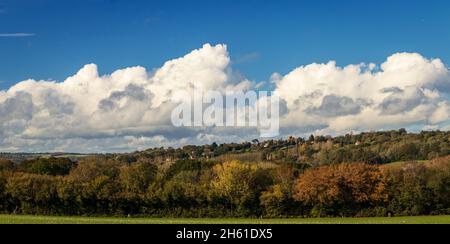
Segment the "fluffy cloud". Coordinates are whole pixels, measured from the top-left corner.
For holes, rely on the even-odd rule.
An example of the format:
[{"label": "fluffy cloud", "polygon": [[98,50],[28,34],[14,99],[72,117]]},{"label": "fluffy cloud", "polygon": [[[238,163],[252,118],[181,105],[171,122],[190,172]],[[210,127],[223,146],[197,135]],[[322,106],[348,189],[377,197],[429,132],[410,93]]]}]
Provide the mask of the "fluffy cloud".
[{"label": "fluffy cloud", "polygon": [[[182,57],[167,62],[150,74],[144,67],[134,67],[118,70],[109,75],[99,75],[96,64],[87,64],[73,76],[61,82],[28,80],[19,83],[5,91],[0,91],[0,151],[81,151],[85,152],[128,151],[155,146],[178,146],[188,143],[201,144],[215,141],[226,142],[252,139],[258,136],[258,131],[250,128],[174,128],[170,121],[172,109],[177,105],[171,98],[179,91],[191,91],[195,88],[206,90],[247,90],[259,85],[234,74],[230,66],[230,59],[225,45],[206,45]],[[302,135],[313,132],[334,134],[356,130],[371,130],[404,127],[421,124],[423,128],[447,128],[450,117],[450,76],[448,68],[438,59],[427,59],[418,54],[400,53],[390,57],[379,67],[373,64],[362,64],[339,67],[333,61],[326,64],[313,64],[302,66],[283,76],[276,72],[271,78],[282,101],[282,131],[286,134]]]},{"label": "fluffy cloud", "polygon": [[417,124],[421,124],[429,126],[449,122],[449,106],[448,93],[450,86],[450,72],[440,59],[427,59],[418,54],[412,53],[399,53],[391,56],[379,68],[374,64],[349,65],[345,67],[338,67],[334,61],[324,64],[313,64],[300,67],[284,76],[277,74],[273,75],[276,89],[287,103],[288,115],[283,118],[282,126],[306,132],[314,130],[318,133],[342,133],[351,130],[370,130],[395,128]]}]

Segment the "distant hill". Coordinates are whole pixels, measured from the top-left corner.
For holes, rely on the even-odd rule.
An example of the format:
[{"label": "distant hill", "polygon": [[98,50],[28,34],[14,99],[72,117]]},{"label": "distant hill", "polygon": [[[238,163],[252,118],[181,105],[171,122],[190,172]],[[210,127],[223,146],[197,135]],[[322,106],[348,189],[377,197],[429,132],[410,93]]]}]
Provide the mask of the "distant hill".
[{"label": "distant hill", "polygon": [[[328,136],[311,136],[307,138],[291,137],[284,139],[260,141],[256,139],[250,142],[219,144],[215,143],[200,146],[189,145],[179,148],[155,148],[129,153],[106,154],[101,156],[111,157],[128,163],[145,160],[158,164],[188,159],[201,160],[227,161],[236,160],[250,162],[263,162],[307,164],[311,166],[315,166],[347,162],[363,162],[373,164],[382,164],[401,161],[422,160],[427,160],[450,155],[450,132],[436,131],[425,131],[418,133],[409,133],[403,129],[390,131],[368,132],[334,137]],[[39,158],[68,158],[75,161],[87,156],[96,156],[92,154],[55,153],[0,153],[0,158],[8,159],[17,162]]]},{"label": "distant hill", "polygon": [[238,160],[249,162],[258,162],[265,161],[279,163],[299,163],[314,166],[346,162],[363,162],[373,164],[382,164],[400,161],[427,160],[450,155],[450,132],[436,131],[425,131],[418,133],[409,133],[403,129],[390,131],[376,132],[366,132],[358,134],[349,134],[337,137],[325,136],[311,136],[307,138],[291,137],[285,139],[261,141],[256,139],[251,142],[220,144],[215,143],[201,146],[188,145],[181,148],[154,148],[143,151],[125,154],[118,154],[114,156],[128,161],[134,161],[144,158],[159,163],[188,159],[224,161]]},{"label": "distant hill", "polygon": [[5,159],[10,160],[16,163],[20,163],[27,160],[31,160],[39,158],[67,158],[76,161],[80,158],[82,158],[87,156],[91,156],[94,154],[88,154],[66,153],[4,153],[0,152],[0,159]]}]

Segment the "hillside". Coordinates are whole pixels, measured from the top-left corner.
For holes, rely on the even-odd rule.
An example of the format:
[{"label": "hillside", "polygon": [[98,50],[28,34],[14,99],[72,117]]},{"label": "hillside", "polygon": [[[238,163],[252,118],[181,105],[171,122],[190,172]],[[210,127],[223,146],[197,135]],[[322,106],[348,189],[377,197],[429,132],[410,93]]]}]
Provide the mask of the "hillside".
[{"label": "hillside", "polygon": [[148,160],[161,164],[185,159],[200,160],[227,161],[236,160],[248,162],[265,162],[304,164],[315,166],[346,162],[363,162],[371,164],[382,164],[400,161],[421,160],[427,160],[450,155],[450,132],[432,131],[426,131],[419,133],[408,133],[405,129],[396,131],[374,132],[368,132],[354,135],[350,134],[336,137],[326,136],[311,136],[307,138],[301,138],[291,137],[287,139],[262,141],[256,140],[250,142],[223,144],[216,144],[197,146],[190,145],[179,148],[154,148],[143,151],[126,154],[118,154],[113,156],[127,161]]}]

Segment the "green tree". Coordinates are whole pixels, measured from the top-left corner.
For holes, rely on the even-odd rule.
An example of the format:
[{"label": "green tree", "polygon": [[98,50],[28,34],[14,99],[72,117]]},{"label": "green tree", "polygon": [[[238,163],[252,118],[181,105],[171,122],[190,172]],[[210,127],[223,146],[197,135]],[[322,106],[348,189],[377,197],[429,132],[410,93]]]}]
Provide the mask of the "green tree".
[{"label": "green tree", "polygon": [[32,214],[35,213],[54,214],[58,213],[59,207],[59,201],[57,193],[57,186],[60,179],[59,177],[55,177],[44,175],[39,175],[24,173],[15,173],[7,178],[5,188],[6,194],[11,197],[11,201],[15,206],[15,210],[24,213]]},{"label": "green tree", "polygon": [[119,179],[122,186],[125,192],[135,194],[143,194],[147,189],[150,183],[155,179],[157,171],[157,167],[150,163],[133,163],[133,164],[120,167]]},{"label": "green tree", "polygon": [[40,158],[23,162],[20,166],[25,171],[29,173],[38,174],[50,175],[54,176],[61,175],[65,175],[69,174],[70,170],[73,168],[74,164],[70,159],[64,158],[56,158],[53,157],[49,158]]}]

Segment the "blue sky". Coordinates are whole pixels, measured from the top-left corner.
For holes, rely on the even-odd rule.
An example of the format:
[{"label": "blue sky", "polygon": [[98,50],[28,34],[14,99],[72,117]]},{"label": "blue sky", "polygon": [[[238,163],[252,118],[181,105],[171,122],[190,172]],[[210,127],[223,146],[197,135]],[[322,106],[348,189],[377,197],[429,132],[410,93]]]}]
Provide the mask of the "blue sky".
[{"label": "blue sky", "polygon": [[[398,52],[418,52],[427,57],[437,57],[450,64],[450,1],[444,0],[419,1],[415,0],[342,1],[324,0],[315,1],[215,0],[170,1],[80,0],[0,0],[0,88],[5,89],[26,78],[61,80],[74,73],[86,63],[97,63],[101,74],[108,73],[119,68],[140,65],[150,69],[161,66],[166,60],[181,56],[205,43],[226,43],[233,62],[233,68],[252,80],[258,81],[267,80],[273,72],[287,73],[296,67],[314,62],[324,62],[337,59],[339,65],[364,62],[382,63],[389,55]],[[35,35],[17,37],[1,35],[2,34],[29,33]]]}]

